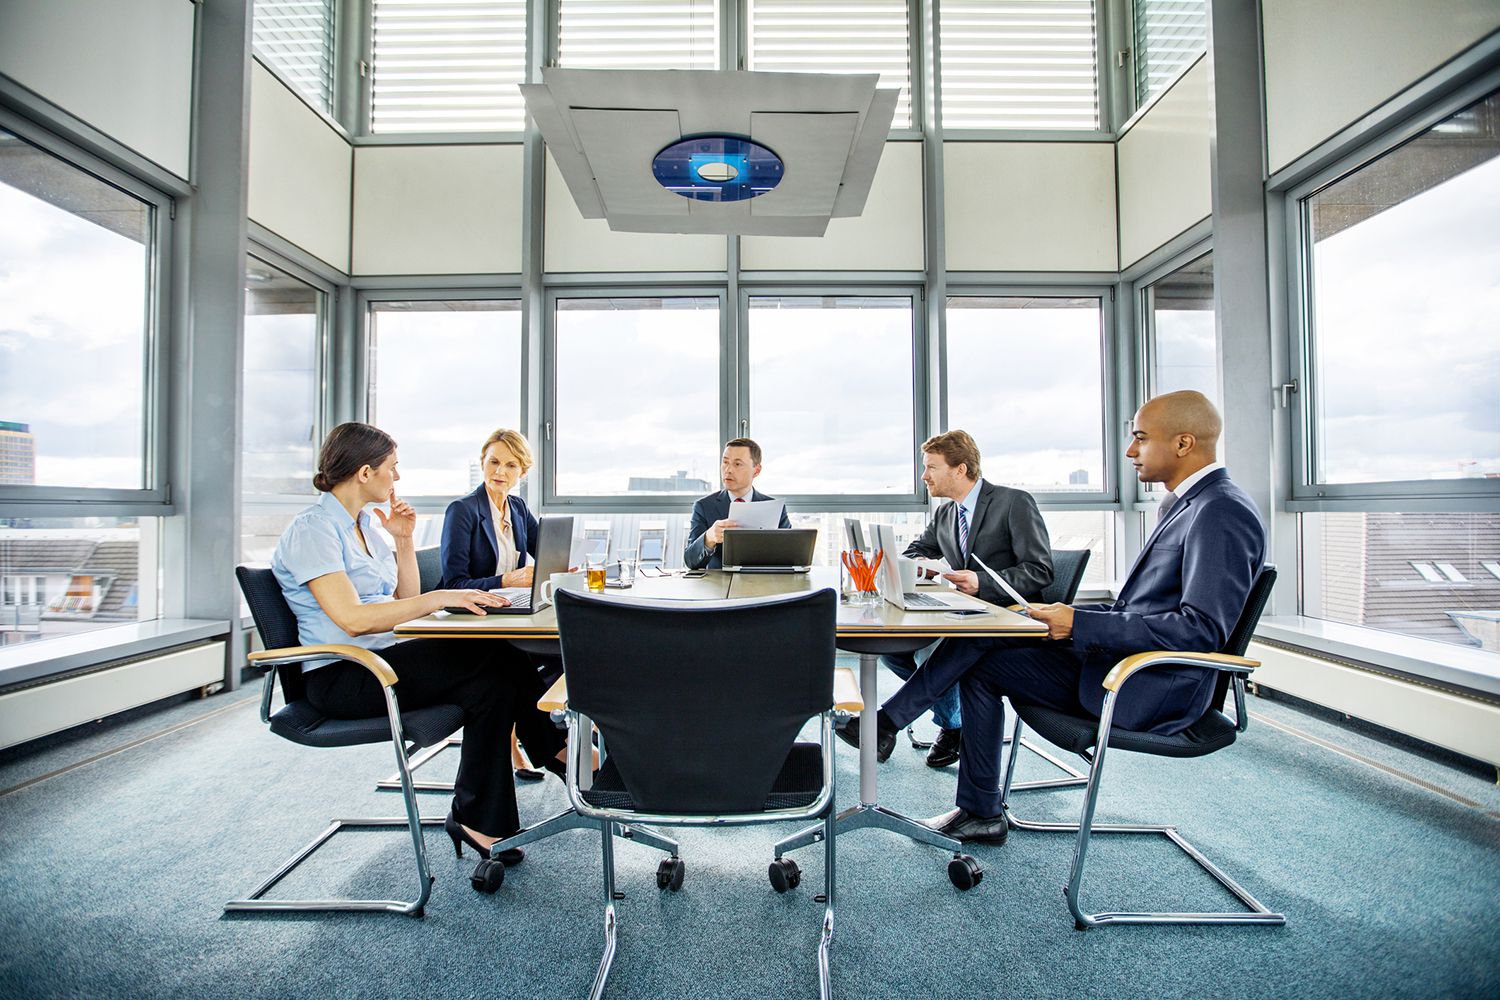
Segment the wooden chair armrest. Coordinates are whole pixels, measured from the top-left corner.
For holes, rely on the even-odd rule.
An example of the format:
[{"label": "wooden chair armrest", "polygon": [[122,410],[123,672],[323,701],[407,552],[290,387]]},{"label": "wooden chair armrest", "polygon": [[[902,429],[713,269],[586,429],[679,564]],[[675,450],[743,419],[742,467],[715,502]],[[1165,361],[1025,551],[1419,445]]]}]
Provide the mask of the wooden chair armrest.
[{"label": "wooden chair armrest", "polygon": [[835,710],[845,712],[859,712],[863,710],[864,704],[855,675],[851,668],[836,668],[834,675],[833,697]]},{"label": "wooden chair armrest", "polygon": [[1202,666],[1240,674],[1247,674],[1259,666],[1259,661],[1243,657],[1219,653],[1203,653],[1159,650],[1133,654],[1121,660],[1113,667],[1104,680],[1102,685],[1106,690],[1118,691],[1127,679],[1137,672],[1155,666],[1174,665]]},{"label": "wooden chair armrest", "polygon": [[565,674],[558,677],[548,690],[542,695],[537,704],[539,710],[548,713],[563,711],[567,708],[568,700],[566,678]]},{"label": "wooden chair armrest", "polygon": [[248,660],[252,665],[275,666],[302,662],[315,659],[333,658],[346,660],[357,663],[372,672],[384,687],[388,687],[397,683],[398,679],[396,673],[382,657],[366,648],[352,645],[333,644],[327,645],[289,647],[249,653]]}]

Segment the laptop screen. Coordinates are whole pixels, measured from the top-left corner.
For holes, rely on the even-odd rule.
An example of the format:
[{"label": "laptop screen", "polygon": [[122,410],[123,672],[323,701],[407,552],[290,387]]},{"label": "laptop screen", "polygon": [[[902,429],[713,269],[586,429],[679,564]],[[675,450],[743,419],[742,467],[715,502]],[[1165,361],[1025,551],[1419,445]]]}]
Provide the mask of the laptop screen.
[{"label": "laptop screen", "polygon": [[542,585],[555,573],[568,572],[574,519],[571,515],[547,515],[540,519],[539,524],[536,562],[532,578],[531,597],[531,607],[538,610],[542,605]]}]

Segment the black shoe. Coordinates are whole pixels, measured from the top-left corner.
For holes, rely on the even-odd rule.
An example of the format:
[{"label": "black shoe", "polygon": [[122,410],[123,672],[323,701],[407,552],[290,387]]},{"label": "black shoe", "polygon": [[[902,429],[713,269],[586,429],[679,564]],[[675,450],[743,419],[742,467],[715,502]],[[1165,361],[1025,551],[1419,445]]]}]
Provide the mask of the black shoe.
[{"label": "black shoe", "polygon": [[959,759],[962,737],[962,728],[944,729],[940,730],[939,734],[926,757],[926,765],[931,768],[941,768],[951,765]]},{"label": "black shoe", "polygon": [[944,835],[965,843],[980,843],[998,846],[1005,843],[1008,835],[1008,823],[1004,814],[991,818],[976,817],[960,807],[949,812],[924,821],[925,825]]},{"label": "black shoe", "polygon": [[524,858],[524,851],[520,848],[507,849],[495,854],[475,841],[457,820],[450,809],[444,823],[445,830],[452,840],[457,857],[462,858],[462,845],[467,844],[478,852],[481,858],[490,858],[499,862],[508,867],[521,863]]},{"label": "black shoe", "polygon": [[532,782],[542,781],[545,777],[545,772],[541,770],[526,768],[516,768],[514,773],[517,780]]},{"label": "black shoe", "polygon": [[[900,729],[889,721],[882,710],[877,716],[877,734],[876,753],[877,761],[883,763],[889,759],[894,749]],[[860,746],[859,738],[860,720],[855,717],[834,730],[836,735],[846,743],[856,748]]]}]

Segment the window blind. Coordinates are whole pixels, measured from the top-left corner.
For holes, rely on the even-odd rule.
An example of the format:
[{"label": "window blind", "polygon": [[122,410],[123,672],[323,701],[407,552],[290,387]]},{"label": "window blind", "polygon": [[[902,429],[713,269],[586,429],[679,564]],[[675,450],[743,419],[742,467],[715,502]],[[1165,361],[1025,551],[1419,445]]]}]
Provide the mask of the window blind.
[{"label": "window blind", "polygon": [[1099,125],[1095,3],[1091,0],[944,0],[940,8],[942,112],[944,129],[987,128],[1058,129],[1097,129]]},{"label": "window blind", "polygon": [[271,66],[314,107],[331,114],[333,99],[334,0],[255,0],[252,27],[252,45],[254,53]]},{"label": "window blind", "polygon": [[711,70],[719,68],[717,0],[559,0],[558,64],[565,67],[613,69],[684,69]]},{"label": "window blind", "polygon": [[372,89],[371,132],[521,131],[524,127],[524,107],[517,86],[525,77],[526,0],[373,0]]},{"label": "window blind", "polygon": [[1180,72],[1206,50],[1207,28],[1207,0],[1134,0],[1134,57],[1137,105],[1142,105],[1174,80]]},{"label": "window blind", "polygon": [[880,73],[880,87],[899,87],[901,93],[891,127],[908,129],[912,124],[910,90],[911,63],[909,42],[908,5],[906,0],[749,0],[749,68],[753,70],[847,73]]}]

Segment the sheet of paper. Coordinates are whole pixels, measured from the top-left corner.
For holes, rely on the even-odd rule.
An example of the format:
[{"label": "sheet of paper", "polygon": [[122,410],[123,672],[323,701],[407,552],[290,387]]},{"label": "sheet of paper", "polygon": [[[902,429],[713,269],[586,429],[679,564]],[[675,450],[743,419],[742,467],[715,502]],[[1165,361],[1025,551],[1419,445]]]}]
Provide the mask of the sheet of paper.
[{"label": "sheet of paper", "polygon": [[1024,609],[1030,609],[1030,604],[994,570],[989,567],[976,555],[971,554],[970,558],[976,562],[1013,601]]},{"label": "sheet of paper", "polygon": [[749,501],[730,504],[729,518],[737,522],[741,528],[762,529],[774,529],[779,528],[785,505],[781,500],[767,500],[765,501]]},{"label": "sheet of paper", "polygon": [[[915,560],[918,564],[919,572],[918,585],[946,585],[946,581],[942,580],[942,575],[953,571],[945,559],[940,558],[932,559],[919,557]],[[937,575],[929,579],[926,574],[930,572]]]}]

